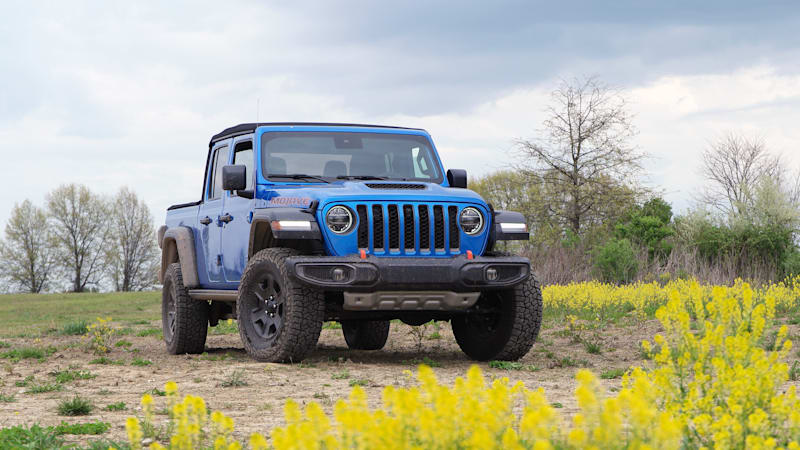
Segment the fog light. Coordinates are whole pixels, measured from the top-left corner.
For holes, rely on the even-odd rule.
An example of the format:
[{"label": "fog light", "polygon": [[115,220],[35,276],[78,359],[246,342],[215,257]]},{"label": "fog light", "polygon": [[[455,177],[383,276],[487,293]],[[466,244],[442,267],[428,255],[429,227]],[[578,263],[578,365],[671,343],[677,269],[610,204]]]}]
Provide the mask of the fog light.
[{"label": "fog light", "polygon": [[487,280],[491,281],[495,281],[498,277],[498,273],[497,269],[491,267],[486,269],[486,276]]},{"label": "fog light", "polygon": [[339,267],[332,269],[331,274],[331,278],[335,281],[340,282],[345,280],[345,278],[346,274],[344,269]]}]

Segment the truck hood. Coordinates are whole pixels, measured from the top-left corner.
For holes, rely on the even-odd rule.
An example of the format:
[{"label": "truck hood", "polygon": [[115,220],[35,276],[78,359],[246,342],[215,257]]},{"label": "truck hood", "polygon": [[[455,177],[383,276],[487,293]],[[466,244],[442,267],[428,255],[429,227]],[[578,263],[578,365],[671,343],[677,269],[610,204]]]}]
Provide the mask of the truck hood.
[{"label": "truck hood", "polygon": [[304,183],[292,184],[258,185],[255,208],[283,207],[307,207],[315,200],[319,201],[320,206],[333,202],[360,201],[383,201],[390,202],[411,201],[434,202],[452,202],[471,203],[487,207],[486,202],[475,192],[467,189],[446,187],[433,183],[389,181],[370,181],[349,181],[335,182],[328,184],[314,184]]}]

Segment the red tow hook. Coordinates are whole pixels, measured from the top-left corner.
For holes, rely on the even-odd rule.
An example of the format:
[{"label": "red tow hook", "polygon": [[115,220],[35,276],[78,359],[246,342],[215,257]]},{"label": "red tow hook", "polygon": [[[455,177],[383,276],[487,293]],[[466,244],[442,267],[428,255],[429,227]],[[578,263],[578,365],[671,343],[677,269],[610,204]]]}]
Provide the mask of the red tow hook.
[{"label": "red tow hook", "polygon": [[361,260],[362,259],[366,259],[366,253],[365,249],[360,249],[359,251]]},{"label": "red tow hook", "polygon": [[472,251],[470,250],[468,250],[466,251],[467,259],[470,260],[474,259],[474,256]]}]

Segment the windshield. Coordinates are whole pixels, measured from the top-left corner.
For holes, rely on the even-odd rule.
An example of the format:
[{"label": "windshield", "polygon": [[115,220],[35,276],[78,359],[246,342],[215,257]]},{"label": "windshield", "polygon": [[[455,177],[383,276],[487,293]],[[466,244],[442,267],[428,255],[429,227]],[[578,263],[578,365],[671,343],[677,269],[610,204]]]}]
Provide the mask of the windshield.
[{"label": "windshield", "polygon": [[395,134],[331,132],[268,132],[262,136],[262,168],[267,177],[276,181],[285,181],[288,176],[305,175],[304,180],[314,182],[314,177],[333,180],[338,179],[376,179],[409,180],[441,183],[443,179],[428,139],[424,136]]}]

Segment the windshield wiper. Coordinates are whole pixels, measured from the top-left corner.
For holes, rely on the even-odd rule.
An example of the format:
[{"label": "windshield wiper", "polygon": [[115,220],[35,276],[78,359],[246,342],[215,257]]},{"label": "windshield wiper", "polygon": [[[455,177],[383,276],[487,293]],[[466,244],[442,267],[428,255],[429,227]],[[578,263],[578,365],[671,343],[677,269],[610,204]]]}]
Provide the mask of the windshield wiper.
[{"label": "windshield wiper", "polygon": [[285,178],[299,180],[304,180],[304,179],[321,181],[327,183],[331,182],[321,177],[305,174],[268,174],[267,177],[270,178]]},{"label": "windshield wiper", "polygon": [[336,177],[337,179],[354,180],[386,180],[389,178],[369,175],[341,175]]}]

